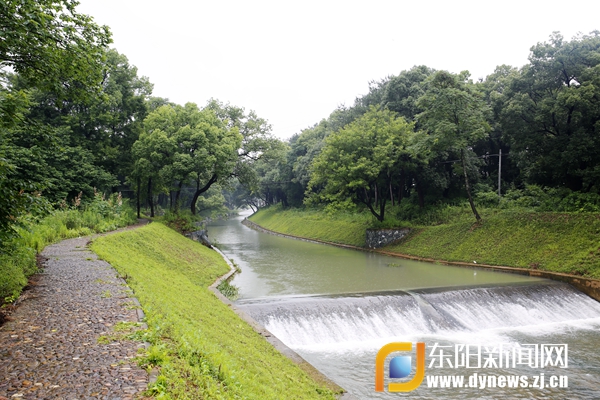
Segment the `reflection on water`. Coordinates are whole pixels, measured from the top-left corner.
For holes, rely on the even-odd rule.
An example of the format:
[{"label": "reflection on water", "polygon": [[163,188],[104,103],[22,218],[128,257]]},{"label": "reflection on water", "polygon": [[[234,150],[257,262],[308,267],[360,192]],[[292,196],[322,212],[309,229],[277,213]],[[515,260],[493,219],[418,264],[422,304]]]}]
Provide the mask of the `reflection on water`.
[{"label": "reflection on water", "polygon": [[512,274],[490,271],[482,269],[446,266],[386,256],[378,254],[295,240],[257,232],[240,224],[242,217],[213,223],[209,226],[209,238],[217,243],[219,248],[241,267],[242,272],[231,282],[240,288],[240,299],[273,296],[305,294],[328,294],[455,286],[515,283],[539,281],[540,279]]}]

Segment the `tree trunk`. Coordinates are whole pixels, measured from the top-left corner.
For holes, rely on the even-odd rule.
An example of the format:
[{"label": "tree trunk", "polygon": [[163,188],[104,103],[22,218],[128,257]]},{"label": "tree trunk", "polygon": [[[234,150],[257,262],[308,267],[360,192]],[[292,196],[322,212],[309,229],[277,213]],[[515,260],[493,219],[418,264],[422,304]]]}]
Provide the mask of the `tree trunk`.
[{"label": "tree trunk", "polygon": [[140,190],[141,192],[141,179],[139,176],[137,179],[137,197],[136,201],[137,209],[137,218],[141,218],[141,206],[140,202],[141,196]]},{"label": "tree trunk", "polygon": [[152,184],[152,177],[149,177],[148,184],[148,200],[151,212],[151,217],[154,217],[154,205],[153,201]]},{"label": "tree trunk", "polygon": [[473,213],[477,221],[478,221],[482,220],[476,209],[472,198],[468,176],[466,166],[466,162],[464,153],[464,149],[461,149],[461,158],[463,169],[464,176],[465,180],[465,185],[468,197],[469,202]]},{"label": "tree trunk", "polygon": [[405,179],[405,174],[403,170],[400,173],[399,185],[398,192],[398,204],[400,204],[402,202],[404,193]]},{"label": "tree trunk", "polygon": [[416,181],[416,187],[418,198],[419,205],[420,209],[424,209],[424,192],[422,188],[422,186],[419,181]]},{"label": "tree trunk", "polygon": [[183,183],[183,181],[180,181],[178,187],[178,191],[177,189],[175,197],[174,210],[177,211],[178,211],[179,207],[179,201]]},{"label": "tree trunk", "polygon": [[204,187],[200,188],[199,185],[199,181],[197,181],[197,189],[193,197],[190,208],[193,215],[196,215],[196,203],[200,195],[208,190],[217,180],[217,176],[213,175]]},{"label": "tree trunk", "polygon": [[383,222],[385,213],[385,207],[386,201],[384,196],[381,196],[380,205],[380,210],[379,214],[381,218],[379,222]]}]

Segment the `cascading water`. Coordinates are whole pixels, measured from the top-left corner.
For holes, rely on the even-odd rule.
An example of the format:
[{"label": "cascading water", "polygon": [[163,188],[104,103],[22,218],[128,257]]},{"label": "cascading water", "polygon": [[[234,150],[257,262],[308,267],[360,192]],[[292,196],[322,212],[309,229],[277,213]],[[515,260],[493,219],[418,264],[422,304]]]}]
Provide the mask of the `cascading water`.
[{"label": "cascading water", "polygon": [[[585,337],[592,341],[600,339],[600,303],[564,284],[550,282],[525,285],[405,291],[361,295],[309,296],[246,300],[239,302],[238,307],[248,313],[282,341],[359,398],[387,398],[382,394],[375,394],[373,368],[375,355],[380,347],[389,342],[426,342],[429,348],[435,345],[448,346],[453,360],[452,347],[459,343],[471,345],[514,347],[545,343],[572,343],[572,336]],[[478,390],[463,393],[458,397],[475,398],[495,398],[506,396],[520,398],[564,396],[567,392],[570,398],[593,398],[598,382],[591,374],[599,366],[595,365],[580,365],[577,377],[571,377],[571,387],[568,392],[550,389],[514,388],[507,392],[489,389],[487,394]],[[434,389],[420,388],[411,395],[417,398],[436,398],[457,397],[456,389]],[[570,351],[577,356],[579,364],[591,355],[588,342],[579,348],[572,345]],[[541,373],[532,369],[494,369],[495,374],[517,375]],[[546,369],[541,372],[559,375],[574,370]],[[446,368],[436,372],[449,375],[456,374],[457,370]],[[490,372],[479,369],[479,374]]]},{"label": "cascading water", "polygon": [[237,306],[247,312],[287,345],[293,348],[344,348],[361,344],[375,343],[400,337],[437,336],[446,338],[459,335],[471,337],[488,333],[494,335],[510,330],[543,331],[549,326],[578,327],[592,326],[600,321],[600,303],[564,284],[543,284],[429,291],[425,290],[349,297],[337,296],[324,296],[242,301]]},{"label": "cascading water", "polygon": [[[600,304],[567,285],[536,278],[490,271],[422,263],[282,238],[253,231],[234,220],[216,223],[209,228],[209,237],[219,243],[220,249],[242,267],[242,272],[232,282],[240,288],[241,299],[235,305],[251,315],[281,340],[338,384],[360,399],[408,397],[422,399],[499,399],[510,398],[587,399],[600,398],[600,356],[597,347],[600,342]],[[568,387],[468,388],[430,387],[426,381],[410,394],[375,393],[375,357],[380,347],[390,342],[426,342],[426,379],[435,376],[481,375],[535,377],[557,375],[568,377]],[[515,352],[521,346],[527,348],[549,344],[568,345],[568,368],[557,365],[536,368],[523,365],[473,369],[448,363],[470,344],[495,351],[498,344]],[[442,367],[433,364],[436,346],[443,347],[448,358]]]}]

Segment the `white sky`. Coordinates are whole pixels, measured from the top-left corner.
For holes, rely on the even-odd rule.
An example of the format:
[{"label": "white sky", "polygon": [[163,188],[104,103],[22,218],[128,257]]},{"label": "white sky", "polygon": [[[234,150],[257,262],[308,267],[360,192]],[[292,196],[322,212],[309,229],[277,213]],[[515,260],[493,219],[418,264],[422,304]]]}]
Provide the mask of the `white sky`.
[{"label": "white sky", "polygon": [[138,75],[147,76],[154,85],[153,95],[167,98],[176,103],[196,102],[202,108],[211,97],[256,112],[271,123],[275,136],[285,139],[327,117],[340,104],[352,105],[355,98],[368,92],[368,83],[419,65],[456,72],[468,69],[474,79],[491,74],[497,65],[506,64],[519,67],[527,63],[530,48],[537,43],[547,41],[552,31],[560,31],[567,40],[579,32],[587,33],[600,27],[600,2],[596,0],[557,0],[451,1],[425,0],[316,1],[188,0],[80,0],[78,11],[92,16],[97,23],[110,26],[113,36],[113,46],[138,68]]}]

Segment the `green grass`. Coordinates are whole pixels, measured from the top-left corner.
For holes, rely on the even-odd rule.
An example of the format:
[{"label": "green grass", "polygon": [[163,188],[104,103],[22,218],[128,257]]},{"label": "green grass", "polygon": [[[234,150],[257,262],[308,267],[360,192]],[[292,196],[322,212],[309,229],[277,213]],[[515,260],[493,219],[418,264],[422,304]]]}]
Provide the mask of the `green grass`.
[{"label": "green grass", "polygon": [[[438,210],[431,211],[410,222],[395,221],[398,227],[413,227],[413,233],[401,243],[388,246],[385,251],[441,260],[508,266],[553,271],[600,279],[600,213],[546,213],[522,210],[481,209],[483,222],[476,225],[473,217],[465,207],[453,207],[445,206]],[[309,238],[360,246],[364,246],[365,228],[375,226],[365,214],[352,217],[347,214],[332,215],[314,210],[282,210],[278,208],[269,208],[256,213],[250,219],[265,228],[278,232]],[[428,225],[415,224],[426,220]]]},{"label": "green grass", "polygon": [[92,245],[92,250],[113,265],[121,275],[126,275],[146,314],[152,346],[145,357],[144,365],[159,365],[161,374],[151,389],[152,394],[175,399],[229,399],[238,398],[261,399],[300,399],[335,398],[333,393],[310,378],[306,373],[277,351],[206,288],[229,269],[224,260],[215,252],[182,236],[163,225],[156,222],[142,228],[99,238]]},{"label": "green grass", "polygon": [[373,218],[369,215],[365,214],[341,213],[330,215],[318,210],[283,209],[279,206],[275,206],[261,210],[248,219],[263,227],[280,233],[337,243],[358,246],[364,246],[365,240],[365,231],[372,223]]},{"label": "green grass", "polygon": [[64,239],[89,235],[93,233],[107,232],[133,223],[137,221],[133,210],[126,206],[104,206],[108,201],[99,199],[87,208],[83,209],[57,210],[40,221],[29,221],[25,219],[21,222],[21,226],[15,228],[16,234],[12,240],[0,249],[0,305],[4,302],[9,303],[17,299],[28,281],[28,277],[37,272],[36,259],[36,254],[41,252],[46,246]]},{"label": "green grass", "polygon": [[507,211],[485,217],[481,225],[465,222],[425,227],[419,229],[404,242],[387,247],[385,250],[424,257],[453,261],[462,261],[536,269],[573,274],[600,279],[600,214],[563,214]]}]

